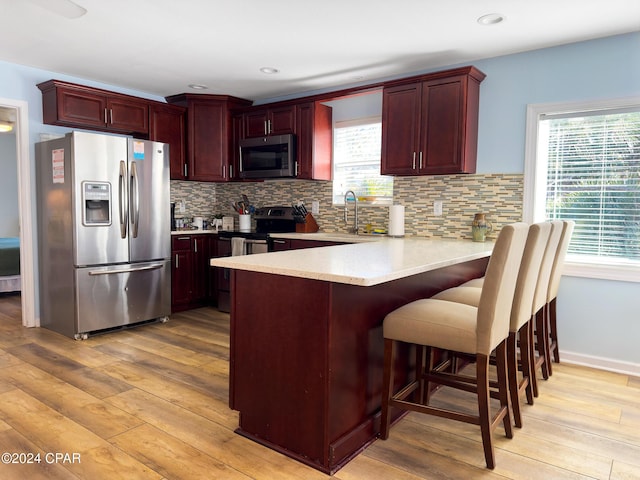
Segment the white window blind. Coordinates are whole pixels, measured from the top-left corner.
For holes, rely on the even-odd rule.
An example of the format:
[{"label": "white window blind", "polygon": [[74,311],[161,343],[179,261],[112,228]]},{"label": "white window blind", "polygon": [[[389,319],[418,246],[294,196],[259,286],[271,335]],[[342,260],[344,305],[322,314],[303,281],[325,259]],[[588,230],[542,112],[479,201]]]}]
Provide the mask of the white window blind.
[{"label": "white window blind", "polygon": [[369,117],[355,120],[336,122],[334,130],[333,204],[343,204],[345,191],[353,190],[361,201],[372,204],[391,204],[393,197],[393,178],[380,175],[381,137],[381,117]]},{"label": "white window blind", "polygon": [[547,219],[574,219],[577,225],[567,254],[604,263],[640,263],[640,108],[632,109],[546,115],[540,117],[538,137],[541,155],[546,155],[547,165],[545,210]]}]

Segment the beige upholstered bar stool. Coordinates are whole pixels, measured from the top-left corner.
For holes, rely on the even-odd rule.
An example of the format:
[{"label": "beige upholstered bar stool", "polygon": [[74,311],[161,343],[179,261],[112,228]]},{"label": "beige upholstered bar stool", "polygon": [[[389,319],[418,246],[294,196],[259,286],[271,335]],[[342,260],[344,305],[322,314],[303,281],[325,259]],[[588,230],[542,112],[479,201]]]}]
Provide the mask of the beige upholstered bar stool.
[{"label": "beige upholstered bar stool", "polygon": [[[531,347],[532,343],[531,337],[533,333],[531,320],[533,316],[533,298],[543,257],[552,227],[549,222],[535,224],[530,226],[515,288],[514,298],[511,310],[509,334],[507,342],[507,365],[510,394],[515,426],[522,427],[522,418],[520,404],[520,395],[525,392],[528,404],[533,404],[533,391],[531,375],[534,370]],[[433,296],[431,298],[462,303],[478,307],[481,292],[480,288],[465,286],[460,286],[448,289]],[[522,369],[522,379],[519,380],[519,362]],[[518,339],[520,346],[520,363],[518,359]]]},{"label": "beige upholstered bar stool", "polygon": [[538,353],[537,358],[534,358],[534,373],[532,376],[532,380],[534,396],[538,396],[537,376],[535,373],[539,368],[542,373],[542,377],[547,380],[552,373],[550,357],[548,355],[549,350],[548,346],[548,330],[545,315],[545,308],[549,286],[552,267],[558,248],[563,228],[563,221],[557,220],[551,222],[551,231],[542,262],[534,296],[533,304],[535,335],[535,349]]},{"label": "beige upholstered bar stool", "polygon": [[[383,332],[385,341],[381,429],[381,438],[388,439],[390,422],[390,408],[395,407],[479,425],[481,430],[486,464],[491,470],[496,466],[492,437],[496,426],[502,421],[507,438],[512,436],[506,366],[506,342],[509,332],[509,320],[517,276],[529,227],[524,222],[503,226],[495,245],[487,269],[478,307],[431,298],[414,301],[395,310],[386,316],[383,325]],[[429,395],[416,395],[427,390],[431,382],[475,393],[478,401],[478,415],[429,406]],[[426,346],[426,355],[420,355],[421,361],[416,367],[416,379],[394,394],[394,354],[398,341],[416,345],[419,351]],[[433,367],[431,351],[432,347],[444,350],[459,352],[475,356],[476,366],[476,376],[468,377],[444,372]],[[489,355],[496,350],[500,406],[495,415],[491,416],[489,378]]]},{"label": "beige upholstered bar stool", "polygon": [[547,323],[549,330],[549,340],[548,344],[549,348],[548,356],[553,355],[553,359],[556,363],[560,362],[557,334],[557,315],[556,308],[558,291],[567,251],[573,232],[575,225],[574,220],[565,220],[564,225],[556,255],[553,264],[550,276],[550,283],[547,295],[546,312]]}]

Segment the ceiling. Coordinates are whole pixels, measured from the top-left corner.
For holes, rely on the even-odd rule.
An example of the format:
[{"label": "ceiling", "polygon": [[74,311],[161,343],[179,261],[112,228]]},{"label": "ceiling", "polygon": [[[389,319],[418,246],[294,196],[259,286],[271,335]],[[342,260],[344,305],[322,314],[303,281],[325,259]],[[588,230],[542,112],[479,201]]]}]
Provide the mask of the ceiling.
[{"label": "ceiling", "polygon": [[[0,29],[4,40],[0,46],[0,60],[39,68],[163,96],[190,91],[189,84],[201,84],[209,87],[199,93],[228,94],[255,100],[287,96],[301,96],[304,92],[341,89],[450,65],[471,63],[480,59],[625,33],[640,30],[640,0],[321,0],[313,2],[296,0],[73,0],[0,0]],[[481,26],[476,19],[490,13],[500,13],[506,20],[495,25]],[[276,67],[278,73],[268,75],[260,72],[261,67]]]}]

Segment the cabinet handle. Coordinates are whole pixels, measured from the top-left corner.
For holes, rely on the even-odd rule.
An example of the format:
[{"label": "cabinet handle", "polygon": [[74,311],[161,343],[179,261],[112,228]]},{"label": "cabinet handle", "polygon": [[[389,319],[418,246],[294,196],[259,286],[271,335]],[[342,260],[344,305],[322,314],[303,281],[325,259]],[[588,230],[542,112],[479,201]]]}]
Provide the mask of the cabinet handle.
[{"label": "cabinet handle", "polygon": [[413,153],[412,168],[413,169],[415,170],[416,168],[416,152],[414,151]]},{"label": "cabinet handle", "polygon": [[188,175],[188,167],[186,163],[185,163],[183,167],[184,177],[187,177]]},{"label": "cabinet handle", "polygon": [[264,123],[264,134],[267,135],[268,135],[268,127],[267,120],[265,120]]},{"label": "cabinet handle", "polygon": [[110,121],[109,123],[113,124],[113,110],[111,109],[109,109],[109,115]]},{"label": "cabinet handle", "polygon": [[295,163],[294,176],[298,177],[298,166],[299,162],[297,160]]},{"label": "cabinet handle", "polygon": [[105,108],[104,111],[104,121],[105,125],[108,124],[107,112],[107,108]]},{"label": "cabinet handle", "polygon": [[268,120],[268,126],[267,131],[269,135],[272,131],[271,120]]},{"label": "cabinet handle", "polygon": [[177,253],[175,256],[175,266],[177,270],[179,267],[179,257]]},{"label": "cabinet handle", "polygon": [[194,237],[194,253],[198,253],[197,241]]},{"label": "cabinet handle", "polygon": [[231,163],[229,166],[229,178],[232,179],[233,177],[233,166]]},{"label": "cabinet handle", "polygon": [[424,152],[420,151],[419,156],[419,169],[421,170],[423,167],[423,153]]},{"label": "cabinet handle", "polygon": [[273,243],[283,244],[287,242],[285,240],[273,239]]},{"label": "cabinet handle", "polygon": [[226,165],[222,165],[222,178],[225,179],[226,177]]}]

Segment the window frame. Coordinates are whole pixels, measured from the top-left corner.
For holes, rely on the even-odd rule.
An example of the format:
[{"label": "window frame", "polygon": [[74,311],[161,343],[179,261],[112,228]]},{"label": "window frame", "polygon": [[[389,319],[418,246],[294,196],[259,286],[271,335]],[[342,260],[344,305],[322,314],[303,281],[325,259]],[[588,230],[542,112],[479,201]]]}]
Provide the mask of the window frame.
[{"label": "window frame", "polygon": [[[334,149],[334,153],[333,157],[335,162],[335,130],[339,128],[346,128],[355,126],[359,126],[371,124],[379,124],[382,128],[382,115],[375,114],[377,115],[372,115],[355,118],[340,120],[335,121],[333,126],[334,132],[334,142],[332,148]],[[362,200],[358,200],[359,206],[376,207],[387,207],[393,204],[393,183],[392,184],[392,194],[390,199],[386,202],[381,202]],[[344,206],[344,198],[339,198],[337,202],[333,190],[333,184],[332,187],[332,206]],[[335,182],[335,163],[332,166],[332,181]],[[381,151],[379,161],[381,164]],[[391,183],[394,180],[391,176]]]},{"label": "window frame", "polygon": [[[523,221],[531,223],[546,220],[545,215],[546,181],[546,166],[538,159],[539,129],[539,122],[544,115],[614,110],[619,109],[636,108],[640,109],[640,97],[629,97],[625,98],[585,101],[559,102],[527,105],[526,119],[523,207]],[[618,264],[614,261],[606,262],[591,262],[579,260],[567,253],[563,274],[569,276],[632,282],[640,282],[640,267],[626,264]]]}]

